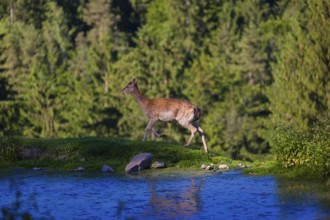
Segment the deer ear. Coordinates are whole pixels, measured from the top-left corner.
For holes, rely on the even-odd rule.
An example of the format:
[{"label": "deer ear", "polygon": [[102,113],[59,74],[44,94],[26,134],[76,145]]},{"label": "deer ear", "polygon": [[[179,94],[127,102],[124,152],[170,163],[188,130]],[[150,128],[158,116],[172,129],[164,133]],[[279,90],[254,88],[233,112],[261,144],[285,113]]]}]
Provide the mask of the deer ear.
[{"label": "deer ear", "polygon": [[137,83],[135,82],[137,82],[135,78],[134,78],[132,82],[135,84]]}]

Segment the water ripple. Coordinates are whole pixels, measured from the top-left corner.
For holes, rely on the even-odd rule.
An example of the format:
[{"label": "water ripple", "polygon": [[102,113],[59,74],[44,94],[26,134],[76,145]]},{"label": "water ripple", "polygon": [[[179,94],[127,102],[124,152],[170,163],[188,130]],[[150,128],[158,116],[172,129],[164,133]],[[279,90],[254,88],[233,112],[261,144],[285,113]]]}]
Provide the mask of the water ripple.
[{"label": "water ripple", "polygon": [[147,172],[140,175],[131,176],[117,175],[104,175],[96,173],[46,172],[48,171],[34,172],[23,170],[9,170],[0,172],[0,207],[10,208],[16,199],[16,192],[20,192],[19,199],[22,211],[28,211],[38,219],[120,219],[132,218],[139,219],[326,219],[330,217],[330,207],[313,197],[313,187],[302,192],[299,183],[287,183],[270,176],[259,177],[242,175],[239,171],[230,171],[222,174],[216,173],[180,173],[164,173],[158,176]]}]

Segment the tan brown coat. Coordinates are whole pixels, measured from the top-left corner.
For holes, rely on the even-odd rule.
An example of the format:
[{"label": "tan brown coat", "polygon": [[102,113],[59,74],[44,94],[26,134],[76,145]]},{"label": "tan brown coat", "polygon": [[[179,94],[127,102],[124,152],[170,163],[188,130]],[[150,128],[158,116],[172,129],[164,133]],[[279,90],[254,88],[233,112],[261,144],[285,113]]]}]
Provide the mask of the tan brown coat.
[{"label": "tan brown coat", "polygon": [[143,139],[145,142],[148,132],[151,131],[157,136],[160,135],[154,130],[153,126],[158,120],[166,122],[176,120],[181,126],[185,127],[191,131],[191,135],[186,145],[184,146],[189,146],[196,131],[202,136],[202,140],[204,147],[205,152],[208,152],[204,134],[202,128],[198,125],[197,121],[201,116],[201,110],[195,105],[188,101],[184,100],[169,98],[162,98],[150,99],[143,97],[139,91],[137,84],[135,78],[122,90],[122,94],[129,93],[133,95],[145,114],[149,121]]}]

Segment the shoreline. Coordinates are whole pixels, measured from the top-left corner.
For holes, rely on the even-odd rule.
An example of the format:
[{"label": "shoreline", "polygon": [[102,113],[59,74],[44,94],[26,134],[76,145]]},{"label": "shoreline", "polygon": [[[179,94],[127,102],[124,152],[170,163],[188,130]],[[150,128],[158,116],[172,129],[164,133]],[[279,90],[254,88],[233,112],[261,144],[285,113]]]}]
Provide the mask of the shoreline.
[{"label": "shoreline", "polygon": [[184,147],[176,143],[153,141],[144,142],[131,140],[127,138],[117,137],[96,137],[53,139],[39,138],[11,137],[9,138],[4,138],[0,140],[0,169],[13,168],[21,168],[32,169],[35,167],[57,171],[62,170],[68,171],[76,169],[78,167],[84,167],[86,171],[100,171],[102,165],[106,165],[110,166],[118,173],[125,173],[125,167],[134,156],[140,153],[146,152],[154,154],[153,161],[161,161],[165,163],[166,169],[184,170],[191,169],[200,170],[202,164],[210,165],[217,169],[221,164],[229,165],[230,169],[239,168],[239,164],[242,163],[248,167],[241,172],[250,175],[272,175],[289,179],[301,179],[322,181],[330,187],[330,178],[318,176],[316,172],[300,167],[285,168],[279,165],[274,158],[251,162],[235,160],[226,157],[223,153],[210,151],[207,155],[203,152],[201,144],[194,144],[189,147]]},{"label": "shoreline", "polygon": [[79,167],[83,167],[87,170],[96,171],[100,169],[102,165],[107,165],[113,167],[116,172],[125,172],[125,167],[134,156],[141,153],[153,153],[153,162],[158,161],[164,162],[167,168],[186,169],[200,169],[202,164],[212,165],[215,169],[221,164],[225,164],[231,167],[238,167],[239,163],[246,162],[233,160],[218,152],[211,152],[207,154],[202,150],[200,144],[194,144],[189,147],[184,147],[176,143],[172,143],[156,141],[143,142],[130,140],[126,138],[119,138],[115,137],[105,138],[94,137],[80,138],[54,139],[15,137],[0,142],[0,168],[16,167],[32,169],[34,167],[46,168],[57,170],[73,170]]}]

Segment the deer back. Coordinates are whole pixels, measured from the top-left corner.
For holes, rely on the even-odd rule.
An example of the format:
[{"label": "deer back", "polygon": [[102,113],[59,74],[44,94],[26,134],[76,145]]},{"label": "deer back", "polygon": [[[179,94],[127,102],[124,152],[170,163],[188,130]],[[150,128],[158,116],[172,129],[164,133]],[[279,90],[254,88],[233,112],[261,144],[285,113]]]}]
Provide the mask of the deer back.
[{"label": "deer back", "polygon": [[150,119],[155,119],[163,121],[167,121],[176,120],[180,122],[184,122],[185,121],[189,122],[200,119],[201,114],[199,108],[188,101],[184,100],[168,98],[161,98],[157,99],[148,99],[145,106],[145,112],[146,116]]}]

